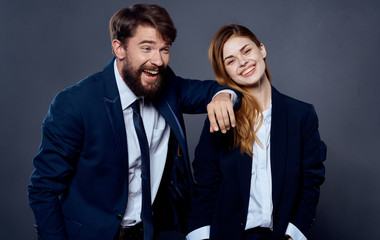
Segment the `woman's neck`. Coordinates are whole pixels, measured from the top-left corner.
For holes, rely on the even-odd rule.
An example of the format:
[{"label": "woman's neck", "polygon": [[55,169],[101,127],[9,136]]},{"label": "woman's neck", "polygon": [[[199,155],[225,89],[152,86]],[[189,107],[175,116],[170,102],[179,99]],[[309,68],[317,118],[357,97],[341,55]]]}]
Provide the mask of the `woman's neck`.
[{"label": "woman's neck", "polygon": [[262,111],[264,111],[270,108],[271,104],[271,86],[269,80],[266,78],[261,81],[260,82],[256,87],[252,88],[249,89],[249,92],[254,96]]}]

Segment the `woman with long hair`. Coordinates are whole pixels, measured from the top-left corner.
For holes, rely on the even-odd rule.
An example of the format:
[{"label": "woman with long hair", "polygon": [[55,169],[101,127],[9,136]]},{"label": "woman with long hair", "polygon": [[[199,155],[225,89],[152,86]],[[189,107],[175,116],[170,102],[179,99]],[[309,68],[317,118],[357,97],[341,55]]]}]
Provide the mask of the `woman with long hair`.
[{"label": "woman with long hair", "polygon": [[316,208],[319,198],[320,186],[324,180],[324,161],[326,157],[326,145],[321,141],[318,129],[318,119],[313,106],[282,94],[271,85],[271,77],[267,64],[267,53],[265,47],[251,31],[243,26],[233,24],[222,27],[212,39],[209,50],[209,57],[217,80],[220,84],[237,89],[242,93],[241,106],[236,112],[236,127],[226,134],[209,132],[209,123],[207,119],[196,150],[193,165],[196,184],[192,194],[192,208],[189,219],[189,232],[187,239],[249,240],[264,239],[309,239],[316,214]]}]

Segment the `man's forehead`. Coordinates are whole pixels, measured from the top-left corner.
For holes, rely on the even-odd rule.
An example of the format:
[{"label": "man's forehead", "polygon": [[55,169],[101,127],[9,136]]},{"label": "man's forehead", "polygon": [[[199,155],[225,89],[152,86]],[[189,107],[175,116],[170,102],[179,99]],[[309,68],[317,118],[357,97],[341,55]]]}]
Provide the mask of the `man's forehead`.
[{"label": "man's forehead", "polygon": [[142,44],[146,43],[153,44],[160,44],[171,45],[171,42],[167,41],[165,41],[160,33],[154,27],[142,25],[139,25],[136,29],[135,34],[129,39],[131,40],[138,44]]}]

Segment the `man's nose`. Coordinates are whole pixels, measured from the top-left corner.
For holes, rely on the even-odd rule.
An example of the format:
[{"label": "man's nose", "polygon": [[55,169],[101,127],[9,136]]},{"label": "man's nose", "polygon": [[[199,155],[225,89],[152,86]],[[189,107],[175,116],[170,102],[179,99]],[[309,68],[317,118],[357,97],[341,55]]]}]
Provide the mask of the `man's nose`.
[{"label": "man's nose", "polygon": [[154,51],[150,61],[153,65],[160,66],[164,65],[163,64],[163,59],[160,51]]}]

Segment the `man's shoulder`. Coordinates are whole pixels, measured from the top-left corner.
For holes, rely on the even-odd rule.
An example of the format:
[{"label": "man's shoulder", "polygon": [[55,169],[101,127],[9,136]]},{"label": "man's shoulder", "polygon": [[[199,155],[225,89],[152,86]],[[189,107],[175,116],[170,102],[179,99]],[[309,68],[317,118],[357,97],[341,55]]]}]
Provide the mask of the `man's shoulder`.
[{"label": "man's shoulder", "polygon": [[105,84],[106,79],[114,77],[113,63],[114,59],[111,59],[111,61],[107,63],[103,70],[90,75],[64,89],[62,92],[69,92],[74,94],[77,93],[81,93],[84,91],[94,91],[94,87],[96,89],[100,89],[104,87],[104,82]]},{"label": "man's shoulder", "polygon": [[86,77],[72,85],[69,86],[64,89],[63,92],[72,92],[72,93],[85,90],[89,88],[91,88],[99,84],[100,84],[102,76],[102,72],[99,72],[95,73]]},{"label": "man's shoulder", "polygon": [[68,104],[73,101],[77,103],[81,103],[86,105],[91,103],[101,95],[102,91],[102,72],[99,72],[88,76],[74,84],[69,86],[65,88],[57,94],[54,98],[53,102],[55,105]]}]

